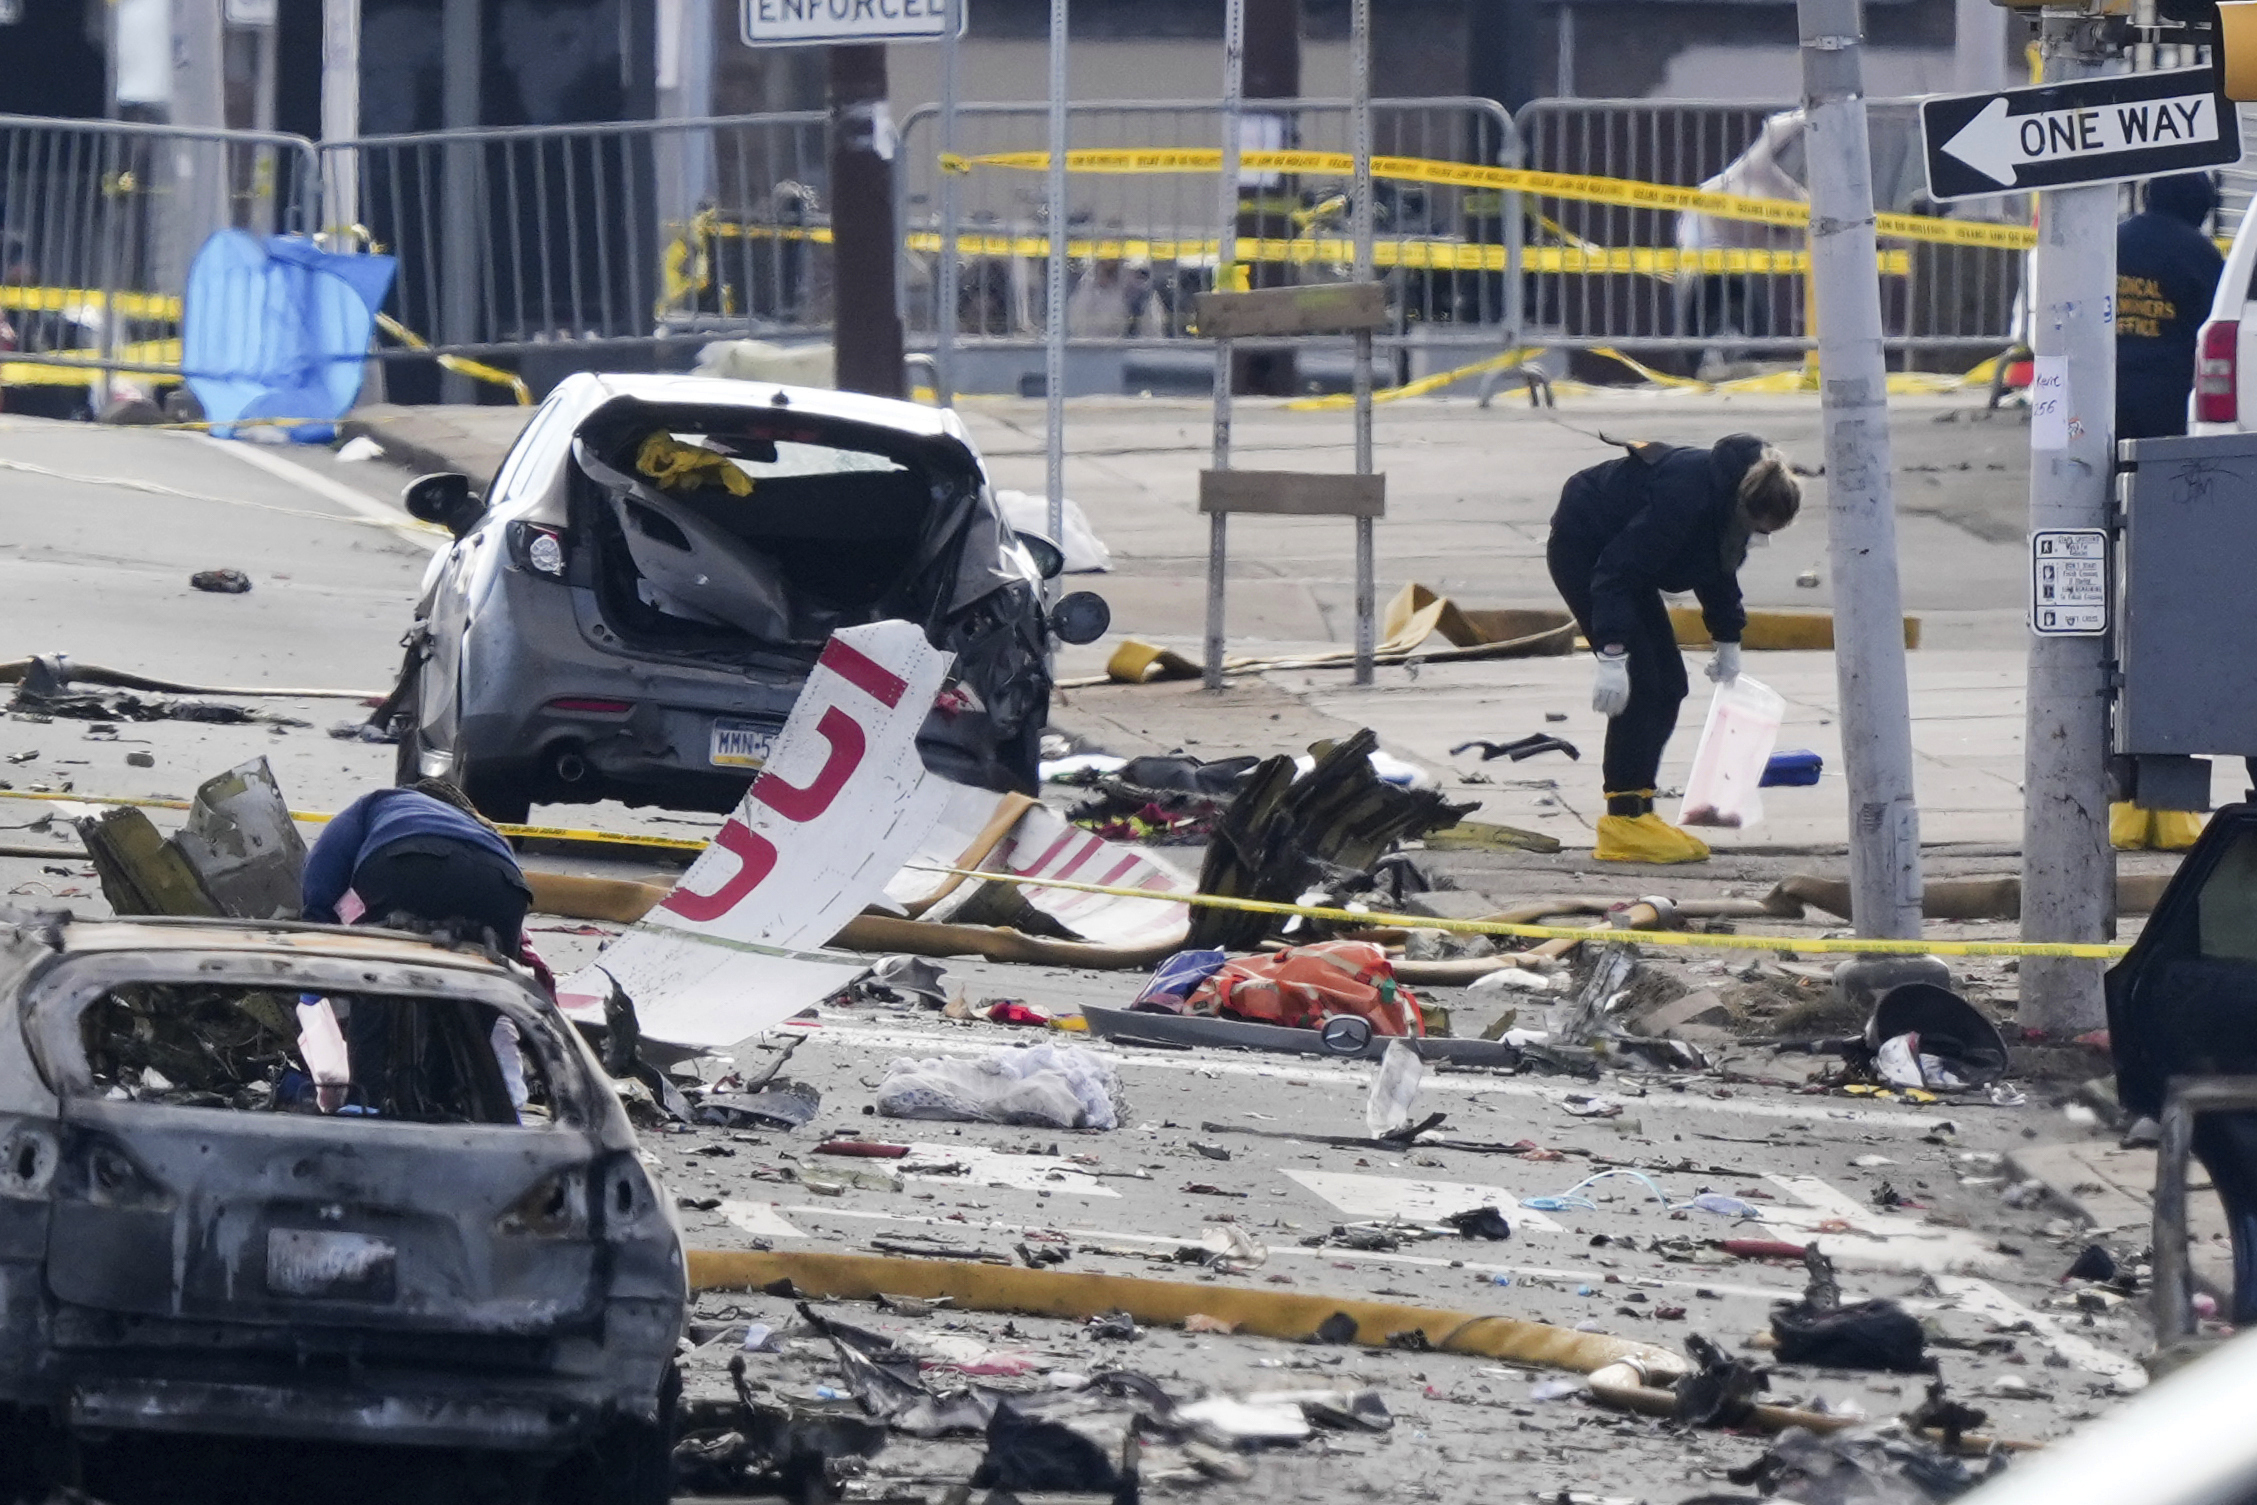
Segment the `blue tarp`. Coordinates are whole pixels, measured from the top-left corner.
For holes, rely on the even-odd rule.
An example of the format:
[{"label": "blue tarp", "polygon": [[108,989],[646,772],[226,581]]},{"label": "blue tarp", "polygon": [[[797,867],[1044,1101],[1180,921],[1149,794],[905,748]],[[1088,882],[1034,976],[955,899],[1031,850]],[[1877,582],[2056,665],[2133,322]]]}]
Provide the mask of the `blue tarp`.
[{"label": "blue tarp", "polygon": [[[326,253],[304,236],[259,237],[237,229],[213,234],[191,264],[183,306],[183,365],[185,380],[220,435],[239,420],[279,418],[334,420],[349,411],[358,396],[377,311],[390,288],[397,263],[387,255]],[[334,433],[326,421],[287,425],[281,430],[297,442],[327,443]]]}]

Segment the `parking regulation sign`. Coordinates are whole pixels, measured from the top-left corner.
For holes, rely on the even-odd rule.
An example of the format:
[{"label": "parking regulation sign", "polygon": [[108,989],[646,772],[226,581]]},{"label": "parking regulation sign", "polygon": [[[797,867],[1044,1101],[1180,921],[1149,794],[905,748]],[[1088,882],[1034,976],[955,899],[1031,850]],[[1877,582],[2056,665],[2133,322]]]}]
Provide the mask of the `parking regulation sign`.
[{"label": "parking regulation sign", "polygon": [[2108,584],[2110,536],[2106,529],[2037,530],[2030,535],[2032,593],[2030,612],[2031,630],[2039,636],[2106,636],[2110,629]]},{"label": "parking regulation sign", "polygon": [[948,0],[741,0],[741,36],[747,46],[810,45],[936,41],[946,36]]}]

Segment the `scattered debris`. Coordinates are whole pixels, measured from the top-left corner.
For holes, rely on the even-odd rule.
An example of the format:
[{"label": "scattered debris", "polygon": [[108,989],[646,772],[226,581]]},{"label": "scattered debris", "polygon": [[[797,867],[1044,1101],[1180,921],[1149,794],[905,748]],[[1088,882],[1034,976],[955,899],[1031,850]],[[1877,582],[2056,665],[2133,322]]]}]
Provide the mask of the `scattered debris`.
[{"label": "scattered debris", "polygon": [[1064,1129],[1112,1129],[1118,1125],[1119,1086],[1110,1062],[1085,1048],[1044,1044],[1022,1049],[997,1049],[974,1061],[958,1058],[897,1059],[877,1088],[877,1111],[887,1117],[1045,1126]]},{"label": "scattered debris", "polygon": [[1934,1373],[1936,1361],[1925,1353],[1927,1337],[1918,1320],[1895,1301],[1876,1299],[1843,1306],[1831,1262],[1813,1244],[1803,1253],[1810,1280],[1801,1301],[1775,1308],[1770,1322],[1779,1363],[1900,1373]]},{"label": "scattered debris", "polygon": [[231,567],[196,572],[191,575],[189,583],[194,590],[212,593],[241,594],[252,590],[252,580],[242,571]]}]

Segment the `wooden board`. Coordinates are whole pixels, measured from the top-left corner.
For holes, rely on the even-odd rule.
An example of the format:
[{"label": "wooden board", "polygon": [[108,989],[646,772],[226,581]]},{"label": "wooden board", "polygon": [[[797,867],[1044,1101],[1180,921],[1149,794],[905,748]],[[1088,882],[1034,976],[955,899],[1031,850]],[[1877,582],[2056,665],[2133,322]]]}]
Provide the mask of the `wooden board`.
[{"label": "wooden board", "polygon": [[1380,517],[1384,515],[1385,477],[1286,471],[1233,470],[1200,472],[1200,513],[1257,513],[1294,516]]},{"label": "wooden board", "polygon": [[1379,282],[1327,284],[1237,292],[1205,292],[1196,296],[1197,334],[1203,338],[1267,337],[1383,330],[1388,323],[1385,289]]}]

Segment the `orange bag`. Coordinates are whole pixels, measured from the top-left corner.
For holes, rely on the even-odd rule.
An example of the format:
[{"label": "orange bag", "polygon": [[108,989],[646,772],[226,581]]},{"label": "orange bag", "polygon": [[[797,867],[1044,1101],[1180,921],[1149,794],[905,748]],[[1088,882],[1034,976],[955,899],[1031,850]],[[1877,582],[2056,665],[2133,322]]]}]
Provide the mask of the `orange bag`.
[{"label": "orange bag", "polygon": [[1376,1034],[1392,1036],[1423,1036],[1423,1022],[1415,997],[1395,981],[1385,949],[1373,943],[1356,941],[1329,941],[1226,962],[1188,998],[1188,1011],[1264,1023],[1316,1029],[1333,1017],[1352,1014],[1366,1019]]}]

